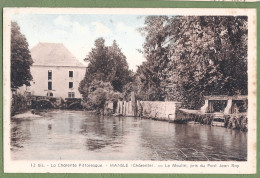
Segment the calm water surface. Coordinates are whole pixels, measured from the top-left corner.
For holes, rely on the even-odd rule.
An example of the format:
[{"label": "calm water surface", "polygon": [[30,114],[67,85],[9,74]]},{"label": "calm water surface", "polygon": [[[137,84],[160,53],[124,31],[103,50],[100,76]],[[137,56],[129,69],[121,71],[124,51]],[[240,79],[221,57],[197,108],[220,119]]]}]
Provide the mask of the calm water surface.
[{"label": "calm water surface", "polygon": [[232,160],[243,161],[247,160],[247,133],[224,128],[199,125],[183,125],[151,120],[129,117],[101,117],[94,114],[82,111],[50,111],[41,118],[19,119],[12,119],[11,126],[11,147],[12,159],[19,160],[42,160],[46,159],[61,160],[194,160],[203,161]]}]

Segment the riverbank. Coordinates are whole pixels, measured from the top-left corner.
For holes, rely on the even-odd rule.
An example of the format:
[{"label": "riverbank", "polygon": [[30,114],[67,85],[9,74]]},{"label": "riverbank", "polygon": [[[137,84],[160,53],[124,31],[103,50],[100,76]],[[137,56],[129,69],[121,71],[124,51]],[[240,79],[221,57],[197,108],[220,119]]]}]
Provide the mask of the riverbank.
[{"label": "riverbank", "polygon": [[45,118],[48,114],[52,113],[56,113],[73,112],[71,113],[76,112],[82,112],[89,113],[93,114],[98,115],[95,110],[91,111],[80,110],[76,110],[60,109],[42,109],[40,110],[32,109],[30,110],[29,110],[15,114],[16,115],[11,116],[12,119],[21,119],[23,120],[37,118]]},{"label": "riverbank", "polygon": [[176,114],[176,118],[173,122],[175,123],[182,124],[192,123],[205,125],[214,126],[224,127],[230,129],[238,130],[246,132],[248,131],[248,122],[247,113],[236,113],[232,114],[214,113],[202,113],[198,111],[194,110],[187,110],[181,109],[183,110],[179,110]]},{"label": "riverbank", "polygon": [[[182,117],[181,119],[178,117],[174,119],[169,118],[173,116],[169,115],[168,118],[162,117],[152,117],[147,115],[145,116],[126,116],[129,117],[135,117],[150,120],[161,121],[168,122],[176,124],[190,124],[188,125],[195,124],[212,126],[213,117],[212,119],[212,117],[194,115],[194,116],[189,115],[189,117],[185,118]],[[89,111],[81,110],[73,110],[53,109],[47,110],[30,110],[23,113],[20,113],[15,115],[10,118],[15,119],[19,119],[23,120],[44,117],[46,112],[50,113],[54,112],[54,113],[58,112],[69,111],[76,111],[95,114],[95,115],[100,116],[100,114],[98,114],[96,110]],[[230,129],[238,130],[242,131],[247,132],[247,118],[243,117],[226,117],[224,121],[222,127]],[[106,116],[124,117],[125,116],[121,114],[112,114],[110,115],[103,115]]]},{"label": "riverbank", "polygon": [[31,110],[21,113],[15,115],[10,118],[15,119],[24,119],[35,118],[39,118],[44,117],[38,113],[37,114],[32,110]]}]

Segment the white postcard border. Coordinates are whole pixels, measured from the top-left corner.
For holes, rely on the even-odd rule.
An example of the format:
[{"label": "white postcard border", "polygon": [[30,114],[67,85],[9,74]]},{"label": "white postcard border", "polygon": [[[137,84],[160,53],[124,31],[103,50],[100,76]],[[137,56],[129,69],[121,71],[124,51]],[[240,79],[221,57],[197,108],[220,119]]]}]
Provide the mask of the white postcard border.
[{"label": "white postcard border", "polygon": [[[3,86],[4,90],[3,97],[4,141],[4,172],[21,173],[106,173],[210,173],[241,174],[249,174],[256,173],[256,91],[256,83],[257,79],[256,74],[256,41],[257,37],[256,32],[256,9],[232,9],[220,8],[216,9],[210,8],[203,9],[195,8],[140,8],[4,8],[3,29],[4,46],[3,61]],[[246,162],[229,161],[127,161],[102,161],[88,160],[84,161],[70,160],[37,160],[17,161],[11,160],[10,145],[10,100],[11,96],[10,81],[10,33],[11,15],[16,13],[25,14],[111,14],[119,14],[152,15],[210,15],[244,15],[248,16],[248,104],[248,118],[250,118],[248,126],[248,159]],[[220,164],[230,165],[230,168],[219,167]],[[110,164],[121,164],[121,167],[111,167]],[[199,167],[190,167],[193,165],[197,165]],[[80,164],[87,167],[79,167]],[[149,167],[152,163],[153,167]],[[216,163],[217,167],[213,167]],[[205,168],[201,166],[205,164]],[[238,169],[235,165],[239,165]]]}]

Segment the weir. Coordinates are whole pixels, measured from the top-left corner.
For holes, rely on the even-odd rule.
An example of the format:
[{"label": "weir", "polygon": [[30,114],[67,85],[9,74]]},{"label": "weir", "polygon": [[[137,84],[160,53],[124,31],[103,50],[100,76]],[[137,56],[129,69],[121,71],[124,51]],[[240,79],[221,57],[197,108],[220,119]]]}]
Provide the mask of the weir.
[{"label": "weir", "polygon": [[247,131],[247,125],[248,121],[247,114],[247,96],[237,95],[239,96],[205,96],[205,103],[200,110],[193,110],[181,108],[181,103],[173,101],[140,101],[135,99],[134,91],[131,94],[131,101],[124,101],[118,100],[117,105],[115,112],[115,115],[130,116],[134,116],[148,118],[156,120],[163,120],[171,122],[179,123],[198,124],[205,124],[214,126],[218,126],[236,129]]},{"label": "weir", "polygon": [[219,126],[247,131],[247,125],[248,121],[247,114],[247,96],[243,95],[239,95],[237,96],[205,96],[205,102],[204,106],[202,106],[200,110],[179,109],[176,114],[176,118],[175,122],[182,123],[191,123],[206,124],[214,126]]}]

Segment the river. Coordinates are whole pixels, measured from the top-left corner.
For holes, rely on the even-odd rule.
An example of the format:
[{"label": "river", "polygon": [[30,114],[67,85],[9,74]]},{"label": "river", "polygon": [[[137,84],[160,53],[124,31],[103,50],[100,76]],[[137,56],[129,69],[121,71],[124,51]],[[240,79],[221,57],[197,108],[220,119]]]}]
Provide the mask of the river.
[{"label": "river", "polygon": [[11,156],[13,160],[160,160],[171,160],[208,161],[226,161],[230,160],[243,161],[247,161],[247,133],[245,132],[218,127],[212,127],[205,125],[191,125],[177,124],[160,121],[130,117],[104,117],[98,116],[93,113],[82,111],[71,111],[57,110],[44,113],[44,117],[16,119],[12,119],[11,124]]}]

